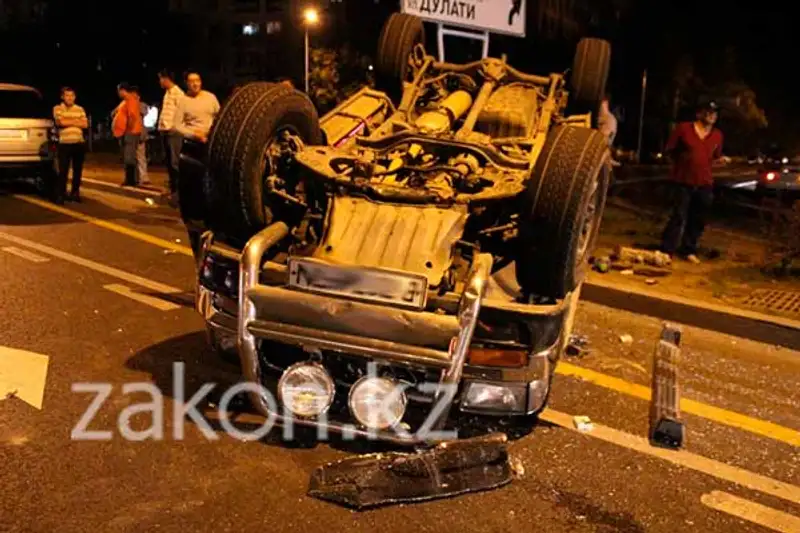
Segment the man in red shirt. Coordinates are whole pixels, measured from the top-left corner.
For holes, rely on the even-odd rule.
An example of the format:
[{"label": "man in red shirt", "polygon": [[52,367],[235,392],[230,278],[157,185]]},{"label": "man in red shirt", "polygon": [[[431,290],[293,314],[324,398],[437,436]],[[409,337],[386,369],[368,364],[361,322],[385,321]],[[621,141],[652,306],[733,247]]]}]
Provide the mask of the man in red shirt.
[{"label": "man in red shirt", "polygon": [[679,253],[692,263],[699,263],[697,252],[698,241],[705,227],[706,215],[713,202],[713,164],[718,161],[727,161],[722,155],[723,134],[714,126],[718,117],[718,106],[712,101],[702,103],[697,107],[695,121],[679,123],[672,133],[665,149],[672,161],[671,178],[676,185],[676,203],[670,219],[664,230],[662,238],[662,251],[671,255]]}]

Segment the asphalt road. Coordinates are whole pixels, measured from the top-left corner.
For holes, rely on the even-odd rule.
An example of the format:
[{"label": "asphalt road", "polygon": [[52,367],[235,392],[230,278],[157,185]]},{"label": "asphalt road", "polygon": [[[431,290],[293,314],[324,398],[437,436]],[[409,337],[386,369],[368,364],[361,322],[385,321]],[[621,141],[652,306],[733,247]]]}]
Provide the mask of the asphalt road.
[{"label": "asphalt road", "polygon": [[[210,441],[193,421],[173,419],[173,362],[185,362],[186,399],[204,383],[235,384],[236,368],[217,359],[206,347],[202,321],[191,307],[194,269],[182,227],[171,210],[133,199],[86,191],[84,204],[56,208],[15,186],[0,195],[0,359],[12,357],[11,348],[49,357],[41,410],[16,396],[0,401],[0,532],[279,531],[430,531],[665,532],[800,531],[800,353],[693,328],[684,328],[683,390],[688,439],[684,453],[653,448],[644,439],[647,430],[649,361],[661,325],[658,320],[585,303],[580,308],[575,329],[588,337],[589,352],[560,364],[549,410],[533,432],[510,445],[514,463],[522,467],[518,478],[502,489],[444,500],[356,513],[306,496],[309,476],[316,466],[352,453],[347,447],[321,444],[310,450],[287,446],[276,438],[244,443],[218,431]],[[151,400],[149,393],[123,391],[124,384],[155,383],[164,393],[163,440],[127,441],[117,428],[126,407]],[[109,440],[74,440],[70,437],[95,395],[71,391],[75,383],[107,383],[114,386],[87,429],[111,432]],[[584,434],[572,428],[572,415],[589,415],[596,427]],[[152,426],[149,413],[132,416],[130,427],[141,430]],[[20,367],[16,378],[30,389],[35,372]],[[630,345],[619,340],[624,333],[633,336]],[[183,438],[175,439],[175,429],[183,429]]]}]

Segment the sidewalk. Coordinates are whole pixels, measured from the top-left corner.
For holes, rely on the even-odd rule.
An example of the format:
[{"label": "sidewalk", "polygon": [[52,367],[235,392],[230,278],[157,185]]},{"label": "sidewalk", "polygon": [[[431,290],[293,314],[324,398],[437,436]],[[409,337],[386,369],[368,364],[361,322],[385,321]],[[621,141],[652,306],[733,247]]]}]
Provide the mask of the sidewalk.
[{"label": "sidewalk", "polygon": [[82,181],[84,187],[131,197],[145,199],[149,198],[160,204],[166,204],[169,191],[167,171],[163,165],[149,165],[148,170],[148,177],[151,183],[145,186],[132,187],[122,186],[124,179],[124,174],[120,157],[108,154],[90,154],[85,164]]},{"label": "sidewalk", "polygon": [[[800,278],[795,276],[777,277],[766,271],[765,266],[771,264],[770,242],[756,236],[711,225],[702,236],[701,264],[697,265],[678,259],[674,261],[666,276],[627,274],[614,270],[604,274],[592,272],[589,281],[623,290],[630,290],[662,295],[666,298],[678,297],[702,302],[714,306],[729,306],[745,312],[755,312],[800,322]],[[617,245],[641,248],[657,248],[667,216],[650,211],[636,212],[628,206],[621,208],[619,203],[611,199],[606,209],[594,255],[600,257],[609,255]]]}]

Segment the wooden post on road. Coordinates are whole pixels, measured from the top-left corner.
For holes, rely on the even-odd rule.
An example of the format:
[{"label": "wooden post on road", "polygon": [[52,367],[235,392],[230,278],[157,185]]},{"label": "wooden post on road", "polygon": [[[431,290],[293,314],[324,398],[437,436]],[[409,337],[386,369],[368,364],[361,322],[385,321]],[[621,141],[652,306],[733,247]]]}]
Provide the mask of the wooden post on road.
[{"label": "wooden post on road", "polygon": [[683,445],[684,437],[684,427],[680,413],[680,394],[678,380],[678,368],[680,353],[681,327],[666,323],[663,328],[653,356],[649,434],[652,445],[670,448],[679,448]]}]

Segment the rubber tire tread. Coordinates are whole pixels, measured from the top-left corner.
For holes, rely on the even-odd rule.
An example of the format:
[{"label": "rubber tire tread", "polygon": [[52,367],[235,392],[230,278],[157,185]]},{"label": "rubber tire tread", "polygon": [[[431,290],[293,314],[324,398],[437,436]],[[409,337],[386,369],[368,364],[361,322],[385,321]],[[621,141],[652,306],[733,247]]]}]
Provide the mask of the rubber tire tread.
[{"label": "rubber tire tread", "polygon": [[570,96],[573,102],[579,106],[582,111],[589,111],[596,113],[605,92],[610,69],[611,51],[611,44],[606,40],[594,38],[582,38],[576,48],[570,80],[571,92]]},{"label": "rubber tire tread", "polygon": [[408,71],[408,59],[417,43],[424,44],[425,38],[424,25],[421,19],[413,15],[402,13],[393,13],[384,24],[379,39],[376,60],[376,85],[394,100],[398,101],[402,97],[403,83]]},{"label": "rubber tire tread", "polygon": [[601,196],[596,216],[598,220],[588,245],[587,254],[590,253],[598,232],[607,193],[609,174],[607,161],[608,151],[604,137],[597,130],[582,127],[564,125],[553,128],[546,139],[541,153],[533,169],[523,201],[520,219],[520,250],[516,266],[517,280],[525,293],[561,299],[573,290],[583,277],[587,263],[586,258],[576,258],[582,224],[594,179],[600,179],[598,192]]},{"label": "rubber tire tread", "polygon": [[214,214],[208,225],[215,231],[220,231],[235,240],[244,241],[271,222],[271,214],[263,202],[263,169],[261,163],[264,152],[274,132],[284,126],[292,126],[307,145],[318,145],[323,142],[317,112],[312,103],[305,94],[280,84],[256,82],[244,86],[227,101],[210,136],[207,162],[209,181],[206,192]]}]

